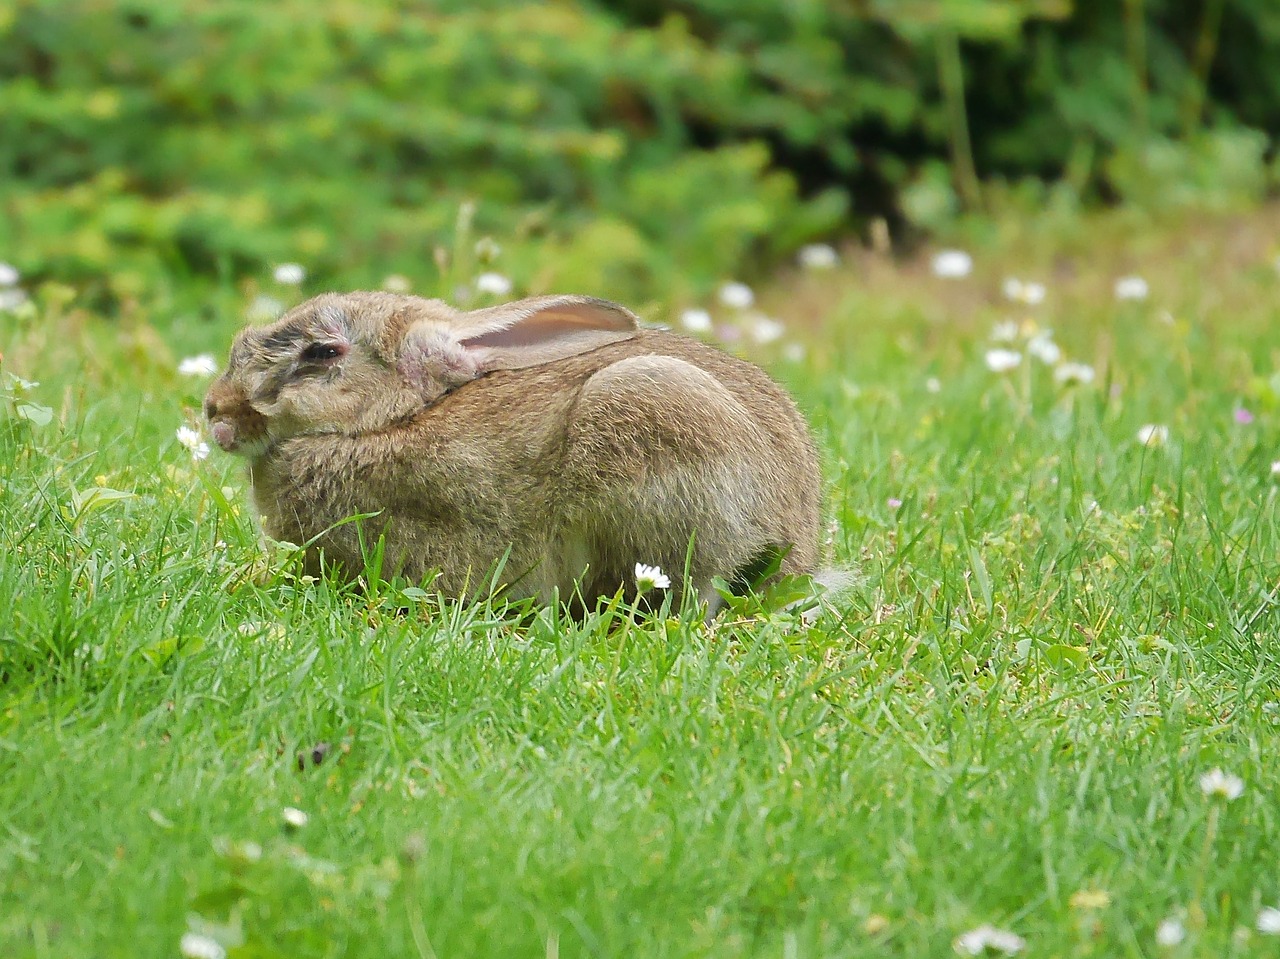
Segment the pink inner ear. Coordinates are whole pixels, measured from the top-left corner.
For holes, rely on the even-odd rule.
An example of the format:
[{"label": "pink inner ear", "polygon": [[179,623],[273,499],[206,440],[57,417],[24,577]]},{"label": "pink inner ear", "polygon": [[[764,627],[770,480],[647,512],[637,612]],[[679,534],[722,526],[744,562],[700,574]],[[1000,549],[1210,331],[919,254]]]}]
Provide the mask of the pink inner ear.
[{"label": "pink inner ear", "polygon": [[467,348],[507,348],[529,346],[582,331],[630,331],[632,327],[629,318],[603,311],[599,307],[585,304],[569,304],[537,312],[502,329],[491,330],[462,340]]},{"label": "pink inner ear", "polygon": [[397,364],[398,370],[407,381],[424,393],[454,386],[474,378],[479,374],[475,359],[459,344],[451,340],[440,330],[431,330],[418,337],[410,337],[403,348]]}]

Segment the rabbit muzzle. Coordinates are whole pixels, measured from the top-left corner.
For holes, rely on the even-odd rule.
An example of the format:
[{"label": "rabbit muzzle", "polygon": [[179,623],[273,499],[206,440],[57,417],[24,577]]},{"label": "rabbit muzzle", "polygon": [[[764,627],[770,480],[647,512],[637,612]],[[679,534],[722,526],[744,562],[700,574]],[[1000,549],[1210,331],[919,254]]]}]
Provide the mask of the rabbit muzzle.
[{"label": "rabbit muzzle", "polygon": [[252,457],[266,448],[269,440],[266,417],[249,405],[247,401],[236,392],[220,388],[216,382],[205,399],[205,411],[212,437],[221,449],[227,452]]}]

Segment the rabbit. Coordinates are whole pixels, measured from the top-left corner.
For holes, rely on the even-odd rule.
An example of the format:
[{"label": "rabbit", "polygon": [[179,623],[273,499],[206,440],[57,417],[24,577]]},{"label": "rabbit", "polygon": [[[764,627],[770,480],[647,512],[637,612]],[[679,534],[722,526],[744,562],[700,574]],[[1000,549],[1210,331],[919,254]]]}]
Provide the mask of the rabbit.
[{"label": "rabbit", "polygon": [[204,406],[213,439],[223,450],[245,458],[262,531],[274,539],[306,544],[309,570],[333,566],[349,578],[361,574],[369,547],[384,536],[383,575],[398,573],[417,581],[435,572],[434,590],[464,599],[501,585],[509,598],[590,603],[603,594],[637,597],[636,564],[657,565],[670,575],[673,602],[681,602],[684,573],[711,615],[719,604],[712,579],[739,580],[774,556],[777,573],[811,573],[818,562],[821,484],[817,456],[806,422],[788,395],[758,367],[694,339],[640,324],[631,310],[606,300],[570,295],[541,296],[464,313],[439,300],[380,292],[317,295],[268,326],[244,328],[234,340],[227,369],[210,387]]}]

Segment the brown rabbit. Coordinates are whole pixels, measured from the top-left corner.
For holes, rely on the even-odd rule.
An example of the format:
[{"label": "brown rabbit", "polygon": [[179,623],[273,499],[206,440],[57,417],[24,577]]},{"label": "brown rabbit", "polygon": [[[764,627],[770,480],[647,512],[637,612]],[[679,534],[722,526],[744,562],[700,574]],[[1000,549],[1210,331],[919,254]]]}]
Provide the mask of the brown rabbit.
[{"label": "brown rabbit", "polygon": [[[228,369],[210,388],[205,405],[214,440],[225,450],[247,457],[254,499],[266,533],[277,540],[315,542],[329,561],[353,576],[363,569],[363,549],[385,535],[384,573],[399,572],[415,580],[437,570],[436,589],[458,597],[484,592],[497,565],[508,595],[568,599],[578,587],[587,602],[623,587],[633,596],[636,563],[657,565],[670,574],[676,600],[687,560],[691,582],[713,609],[712,577],[734,578],[781,551],[783,572],[812,572],[818,559],[820,476],[806,424],[789,397],[759,368],[699,342],[666,331],[640,328],[633,313],[611,302],[577,296],[545,296],[463,313],[439,300],[366,292],[316,296],[267,327],[244,329],[233,343]],[[374,518],[343,524],[352,515],[372,513]]]}]

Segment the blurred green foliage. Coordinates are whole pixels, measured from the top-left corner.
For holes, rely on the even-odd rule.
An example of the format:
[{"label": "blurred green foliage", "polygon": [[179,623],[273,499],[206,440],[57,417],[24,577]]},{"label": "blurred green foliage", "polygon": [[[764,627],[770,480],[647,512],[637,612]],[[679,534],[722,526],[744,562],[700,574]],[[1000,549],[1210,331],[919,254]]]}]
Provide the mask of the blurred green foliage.
[{"label": "blurred green foliage", "polygon": [[428,276],[463,200],[477,201],[476,228],[509,241],[504,265],[527,289],[570,288],[627,297],[698,294],[725,276],[876,213],[929,229],[980,198],[979,179],[1065,179],[1076,197],[1219,206],[1256,200],[1274,180],[1266,131],[1280,129],[1280,5],[1271,0],[638,0],[523,3],[512,0],[221,0],[0,0],[0,255],[34,277],[76,282],[110,304],[142,298],[161,277],[228,282],[282,260],[301,260],[319,282],[376,284],[387,273]]}]

